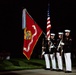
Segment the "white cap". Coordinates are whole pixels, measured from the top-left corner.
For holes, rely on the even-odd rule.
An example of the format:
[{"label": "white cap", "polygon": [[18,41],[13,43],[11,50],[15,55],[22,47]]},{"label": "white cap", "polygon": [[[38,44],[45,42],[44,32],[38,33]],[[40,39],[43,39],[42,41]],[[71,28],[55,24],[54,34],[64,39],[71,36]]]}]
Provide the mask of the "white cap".
[{"label": "white cap", "polygon": [[53,33],[51,33],[51,36],[55,36],[55,34]]},{"label": "white cap", "polygon": [[61,35],[64,33],[62,32],[57,33]]},{"label": "white cap", "polygon": [[65,32],[70,32],[70,30],[66,29]]}]

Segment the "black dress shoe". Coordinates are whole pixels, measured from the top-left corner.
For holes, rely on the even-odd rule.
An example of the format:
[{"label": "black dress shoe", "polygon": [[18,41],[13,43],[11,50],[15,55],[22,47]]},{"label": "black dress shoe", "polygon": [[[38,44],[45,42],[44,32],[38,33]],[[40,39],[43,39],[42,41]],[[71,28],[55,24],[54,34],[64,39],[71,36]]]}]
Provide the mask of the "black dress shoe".
[{"label": "black dress shoe", "polygon": [[57,71],[57,69],[51,69],[51,71]]},{"label": "black dress shoe", "polygon": [[60,71],[60,72],[64,70],[60,69],[56,70],[59,71]]},{"label": "black dress shoe", "polygon": [[50,68],[45,68],[45,70],[50,70]]},{"label": "black dress shoe", "polygon": [[72,71],[65,71],[65,73],[72,73]]}]

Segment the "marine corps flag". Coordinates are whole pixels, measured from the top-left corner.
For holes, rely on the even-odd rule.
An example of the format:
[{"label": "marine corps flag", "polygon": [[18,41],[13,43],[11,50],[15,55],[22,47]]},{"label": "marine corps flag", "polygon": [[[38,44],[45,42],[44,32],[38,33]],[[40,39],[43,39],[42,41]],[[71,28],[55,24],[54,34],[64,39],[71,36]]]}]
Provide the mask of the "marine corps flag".
[{"label": "marine corps flag", "polygon": [[23,49],[23,53],[27,58],[29,60],[33,51],[34,48],[39,38],[42,33],[42,30],[41,29],[31,16],[29,14],[26,10],[27,9],[23,9],[22,14],[22,27],[24,30],[24,40]]}]

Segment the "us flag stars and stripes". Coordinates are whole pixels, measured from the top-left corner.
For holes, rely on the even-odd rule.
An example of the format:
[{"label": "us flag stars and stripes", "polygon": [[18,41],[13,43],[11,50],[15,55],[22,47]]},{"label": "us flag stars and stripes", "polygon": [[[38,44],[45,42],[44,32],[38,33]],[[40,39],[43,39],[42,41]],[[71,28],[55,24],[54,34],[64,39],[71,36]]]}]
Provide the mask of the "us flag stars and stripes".
[{"label": "us flag stars and stripes", "polygon": [[50,15],[50,5],[48,3],[48,7],[47,16],[47,25],[46,30],[48,41],[50,38],[50,32],[51,26]]}]

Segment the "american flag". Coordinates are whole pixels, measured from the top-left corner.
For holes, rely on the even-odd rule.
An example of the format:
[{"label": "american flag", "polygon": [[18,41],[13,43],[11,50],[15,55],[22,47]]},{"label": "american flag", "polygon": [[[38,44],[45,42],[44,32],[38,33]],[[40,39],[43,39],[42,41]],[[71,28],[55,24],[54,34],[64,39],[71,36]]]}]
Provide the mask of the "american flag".
[{"label": "american flag", "polygon": [[50,15],[50,5],[48,3],[48,7],[47,16],[47,25],[46,29],[48,41],[50,38],[50,32],[51,26]]}]

